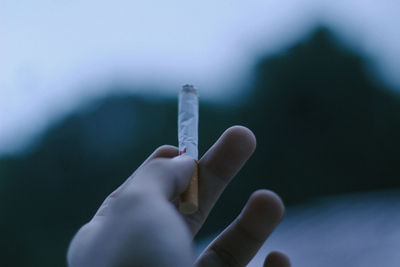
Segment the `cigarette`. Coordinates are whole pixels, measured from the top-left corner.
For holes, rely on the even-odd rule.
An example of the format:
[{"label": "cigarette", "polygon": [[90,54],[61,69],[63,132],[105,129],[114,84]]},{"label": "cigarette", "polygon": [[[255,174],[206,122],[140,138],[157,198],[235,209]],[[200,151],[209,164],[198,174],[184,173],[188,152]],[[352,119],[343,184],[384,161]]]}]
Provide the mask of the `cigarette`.
[{"label": "cigarette", "polygon": [[179,153],[181,155],[183,154],[192,157],[196,164],[195,170],[187,189],[181,194],[180,198],[179,209],[182,214],[190,214],[196,212],[198,208],[198,132],[199,111],[197,90],[191,85],[184,85],[179,95],[178,112],[178,131]]}]

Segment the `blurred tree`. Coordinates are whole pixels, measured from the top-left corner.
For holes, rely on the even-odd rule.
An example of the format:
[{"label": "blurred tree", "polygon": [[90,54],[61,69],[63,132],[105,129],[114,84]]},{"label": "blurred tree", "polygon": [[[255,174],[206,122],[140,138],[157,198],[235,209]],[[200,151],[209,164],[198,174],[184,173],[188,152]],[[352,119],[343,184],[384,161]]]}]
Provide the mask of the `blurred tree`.
[{"label": "blurred tree", "polygon": [[[244,177],[234,181],[224,194],[223,199],[216,207],[210,221],[215,225],[220,214],[229,214],[229,220],[237,213],[249,194],[257,188],[269,188],[279,193],[287,204],[295,204],[317,196],[349,192],[384,189],[400,186],[400,168],[397,162],[400,146],[399,136],[400,132],[400,96],[382,85],[377,85],[366,71],[363,59],[342,46],[325,27],[320,27],[306,40],[279,54],[260,60],[255,69],[254,88],[241,113],[241,122],[251,128],[257,136],[257,151],[240,176]],[[222,203],[232,203],[230,206]]]},{"label": "blurred tree", "polygon": [[[251,192],[258,188],[270,188],[278,192],[288,204],[299,203],[313,197],[321,195],[399,187],[400,168],[396,161],[400,145],[400,105],[399,96],[381,85],[377,86],[365,71],[362,58],[348,51],[337,42],[326,28],[319,28],[306,40],[280,54],[260,60],[255,69],[254,88],[241,106],[217,106],[201,102],[200,111],[200,155],[204,152],[226,128],[233,124],[242,124],[252,129],[257,137],[258,147],[256,153],[228,188],[211,214],[207,224],[199,235],[205,235],[226,225],[239,211]],[[2,254],[0,266],[64,266],[66,249],[70,240],[77,229],[91,217],[106,196],[127,178],[134,169],[157,147],[163,144],[176,144],[176,99],[156,99],[126,95],[115,95],[92,103],[83,110],[70,115],[49,129],[34,152],[12,158],[3,158],[0,162],[0,198],[2,217],[0,221],[2,232],[0,247]]]}]

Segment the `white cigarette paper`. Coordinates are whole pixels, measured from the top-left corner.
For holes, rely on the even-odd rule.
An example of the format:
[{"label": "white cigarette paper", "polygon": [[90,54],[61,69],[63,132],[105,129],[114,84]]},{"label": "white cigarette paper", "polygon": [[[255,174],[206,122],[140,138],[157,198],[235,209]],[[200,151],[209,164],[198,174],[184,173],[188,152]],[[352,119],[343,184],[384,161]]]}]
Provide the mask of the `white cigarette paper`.
[{"label": "white cigarette paper", "polygon": [[191,85],[184,85],[179,95],[178,114],[178,133],[179,149],[179,153],[187,155],[198,161],[198,130],[199,112],[198,97],[197,90]]},{"label": "white cigarette paper", "polygon": [[189,85],[184,85],[179,95],[178,114],[178,131],[179,153],[180,155],[184,154],[192,157],[196,164],[195,170],[192,176],[188,186],[185,191],[181,194],[180,198],[179,209],[182,214],[192,214],[198,210],[198,167],[197,163],[198,157],[198,124],[199,118],[198,95],[196,89]]}]

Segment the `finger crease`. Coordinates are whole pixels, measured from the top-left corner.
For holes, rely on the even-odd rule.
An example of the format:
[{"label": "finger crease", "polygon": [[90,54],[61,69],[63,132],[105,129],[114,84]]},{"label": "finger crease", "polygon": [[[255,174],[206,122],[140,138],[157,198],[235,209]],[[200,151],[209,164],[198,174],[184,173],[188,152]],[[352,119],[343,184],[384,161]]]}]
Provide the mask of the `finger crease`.
[{"label": "finger crease", "polygon": [[227,250],[222,247],[218,245],[214,245],[211,249],[217,256],[222,262],[225,265],[223,266],[236,267],[241,267],[241,266],[235,256]]},{"label": "finger crease", "polygon": [[236,223],[236,227],[237,231],[241,233],[242,237],[243,235],[244,237],[257,245],[261,245],[260,246],[265,242],[265,239],[261,239],[259,238],[244,227],[243,226],[240,222],[241,221],[237,221]]}]

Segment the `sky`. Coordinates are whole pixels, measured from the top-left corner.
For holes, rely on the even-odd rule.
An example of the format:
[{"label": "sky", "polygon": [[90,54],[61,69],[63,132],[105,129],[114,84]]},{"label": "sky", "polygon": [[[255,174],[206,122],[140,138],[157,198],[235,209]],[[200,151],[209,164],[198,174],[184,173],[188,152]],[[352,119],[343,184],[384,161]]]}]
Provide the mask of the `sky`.
[{"label": "sky", "polygon": [[248,75],[258,56],[276,52],[289,46],[310,33],[315,26],[322,23],[330,27],[353,49],[365,54],[380,79],[394,89],[400,88],[400,17],[398,13],[400,2],[396,0],[373,1],[369,0],[337,1],[320,0],[256,1],[220,0],[187,1],[69,0],[1,0],[0,5],[0,155],[21,151],[50,124],[66,113],[74,110],[91,98],[100,97],[110,93],[110,85],[116,82],[128,84],[139,93],[174,97],[182,84],[192,83],[199,89],[201,98],[210,101],[219,101],[239,95],[246,86],[243,82]]}]

